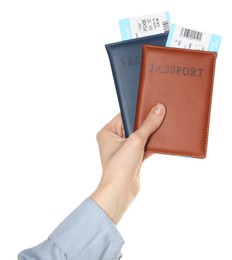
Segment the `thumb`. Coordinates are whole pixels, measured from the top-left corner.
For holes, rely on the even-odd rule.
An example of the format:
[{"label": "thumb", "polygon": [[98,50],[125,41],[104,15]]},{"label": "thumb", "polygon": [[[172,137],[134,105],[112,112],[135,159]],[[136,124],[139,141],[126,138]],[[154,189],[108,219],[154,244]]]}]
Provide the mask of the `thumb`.
[{"label": "thumb", "polygon": [[166,113],[166,109],[164,105],[160,103],[159,103],[154,107],[153,107],[147,116],[142,124],[132,135],[134,135],[133,139],[134,138],[139,140],[137,140],[139,146],[142,147],[144,147],[147,141],[151,134],[157,130],[161,125],[164,119]]}]

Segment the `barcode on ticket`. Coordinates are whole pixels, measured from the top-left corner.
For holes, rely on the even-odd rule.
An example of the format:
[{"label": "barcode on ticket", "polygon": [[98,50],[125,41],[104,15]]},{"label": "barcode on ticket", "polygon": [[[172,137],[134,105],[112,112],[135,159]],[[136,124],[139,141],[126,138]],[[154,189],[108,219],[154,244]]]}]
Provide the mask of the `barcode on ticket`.
[{"label": "barcode on ticket", "polygon": [[169,21],[163,21],[162,25],[163,24],[164,31],[165,33],[170,31],[170,25]]},{"label": "barcode on ticket", "polygon": [[189,39],[201,41],[202,39],[202,37],[203,33],[198,31],[192,30],[187,28],[183,28],[182,26],[180,33],[180,37],[189,38]]}]

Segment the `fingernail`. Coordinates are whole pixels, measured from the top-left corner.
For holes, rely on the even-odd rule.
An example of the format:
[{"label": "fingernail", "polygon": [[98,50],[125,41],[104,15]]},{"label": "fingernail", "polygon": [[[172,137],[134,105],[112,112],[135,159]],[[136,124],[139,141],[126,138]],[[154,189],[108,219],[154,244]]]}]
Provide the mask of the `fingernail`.
[{"label": "fingernail", "polygon": [[157,104],[154,109],[153,112],[154,113],[158,115],[162,115],[164,111],[164,106],[161,104]]}]

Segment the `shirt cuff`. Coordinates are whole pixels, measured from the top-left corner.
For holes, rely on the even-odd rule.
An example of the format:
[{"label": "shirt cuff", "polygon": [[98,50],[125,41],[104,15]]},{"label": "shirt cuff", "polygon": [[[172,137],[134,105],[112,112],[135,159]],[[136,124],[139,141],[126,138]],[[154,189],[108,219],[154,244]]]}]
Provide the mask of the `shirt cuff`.
[{"label": "shirt cuff", "polygon": [[57,227],[49,237],[70,259],[95,259],[108,260],[119,259],[121,249],[124,243],[123,239],[116,227],[104,212],[91,198],[87,198],[69,216]]}]

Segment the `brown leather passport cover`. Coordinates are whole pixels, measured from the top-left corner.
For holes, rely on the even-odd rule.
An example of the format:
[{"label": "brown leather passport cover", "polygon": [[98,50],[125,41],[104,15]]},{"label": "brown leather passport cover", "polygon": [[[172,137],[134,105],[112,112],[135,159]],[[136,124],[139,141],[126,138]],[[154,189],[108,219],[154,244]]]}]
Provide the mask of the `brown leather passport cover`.
[{"label": "brown leather passport cover", "polygon": [[217,54],[214,52],[182,49],[169,47],[160,47],[148,45],[143,45],[141,70],[140,75],[140,81],[136,111],[135,130],[140,126],[152,107],[158,102],[165,104],[167,111],[165,119],[161,126],[149,139],[146,146],[146,151],[150,152],[174,155],[188,156],[198,158],[206,158],[208,138],[210,115],[216,59]]}]

